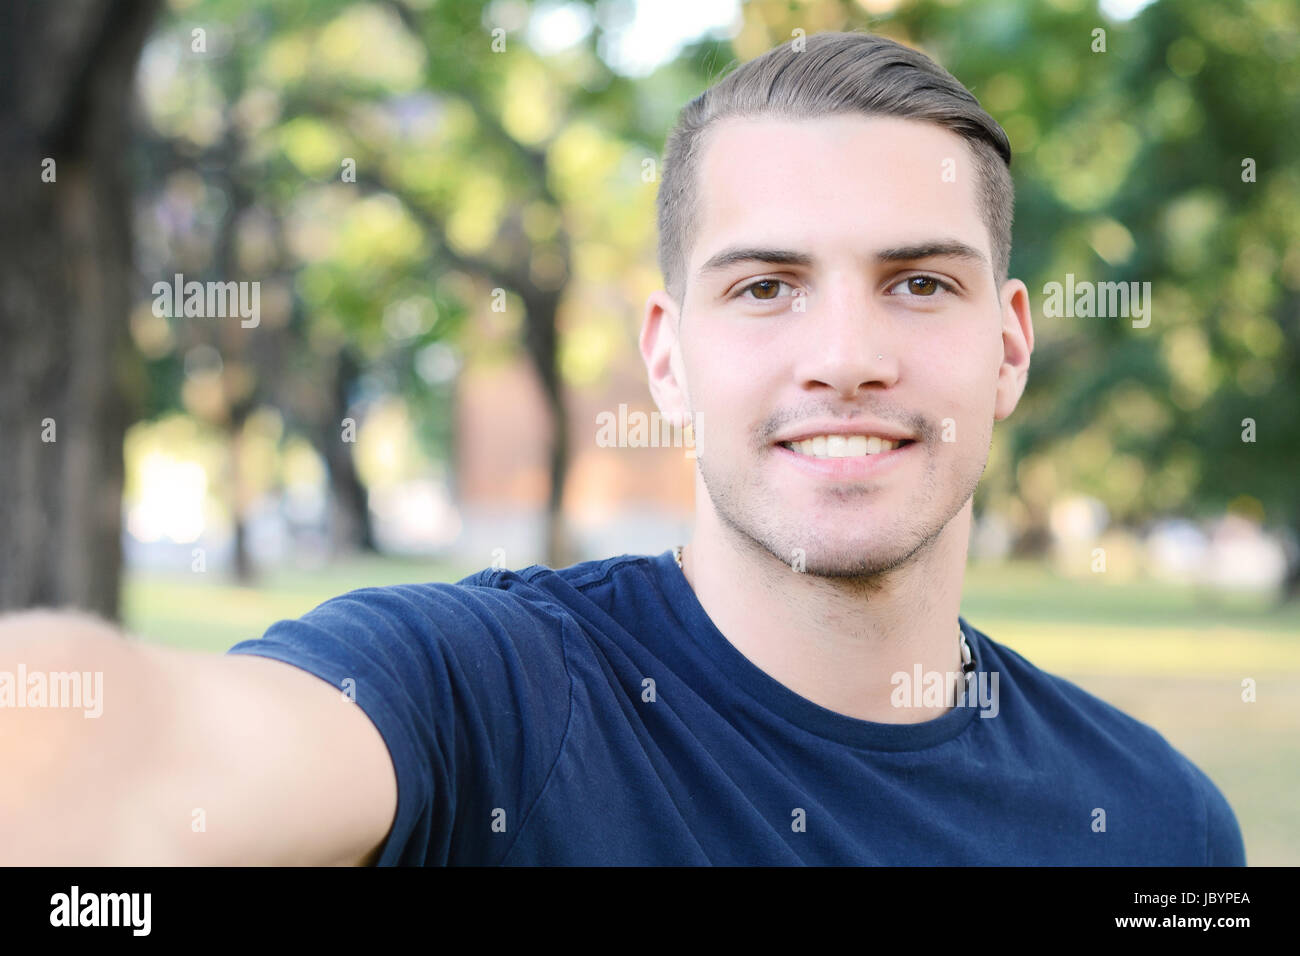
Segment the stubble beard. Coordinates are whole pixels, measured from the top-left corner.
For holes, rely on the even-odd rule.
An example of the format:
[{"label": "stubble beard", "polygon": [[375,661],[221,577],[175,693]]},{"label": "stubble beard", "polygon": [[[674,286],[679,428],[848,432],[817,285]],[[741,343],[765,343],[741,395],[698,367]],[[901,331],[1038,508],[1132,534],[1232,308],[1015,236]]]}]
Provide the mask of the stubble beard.
[{"label": "stubble beard", "polygon": [[[762,475],[763,468],[741,472],[713,468],[716,459],[701,455],[696,463],[718,519],[731,533],[736,548],[754,553],[765,553],[788,567],[802,562],[802,574],[869,591],[878,590],[896,575],[924,558],[973,494],[987,463],[987,453],[976,471],[965,461],[953,462],[965,472],[942,502],[939,464],[932,456],[917,489],[898,510],[894,519],[870,536],[847,541],[843,536],[829,536],[830,529],[822,527],[795,527],[781,517],[790,510],[769,485],[745,480],[744,475]],[[853,499],[868,500],[878,492],[870,487],[845,487],[822,492],[845,514],[851,514]],[[924,445],[916,444],[912,449],[919,452]]]}]

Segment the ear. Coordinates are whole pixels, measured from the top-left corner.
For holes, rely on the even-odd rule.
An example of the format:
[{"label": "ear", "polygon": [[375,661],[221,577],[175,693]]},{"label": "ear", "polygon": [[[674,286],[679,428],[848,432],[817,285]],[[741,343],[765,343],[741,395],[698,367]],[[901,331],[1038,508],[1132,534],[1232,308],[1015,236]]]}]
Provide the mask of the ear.
[{"label": "ear", "polygon": [[663,289],[653,292],[647,299],[643,324],[639,339],[640,351],[646,366],[651,394],[662,415],[676,427],[682,428],[689,419],[689,396],[686,386],[678,335],[680,323],[680,308],[668,293]]},{"label": "ear", "polygon": [[998,422],[1009,416],[1017,405],[1026,385],[1034,339],[1029,293],[1023,282],[1017,278],[1004,283],[1000,296],[1001,305],[1003,358],[998,371],[994,417]]}]

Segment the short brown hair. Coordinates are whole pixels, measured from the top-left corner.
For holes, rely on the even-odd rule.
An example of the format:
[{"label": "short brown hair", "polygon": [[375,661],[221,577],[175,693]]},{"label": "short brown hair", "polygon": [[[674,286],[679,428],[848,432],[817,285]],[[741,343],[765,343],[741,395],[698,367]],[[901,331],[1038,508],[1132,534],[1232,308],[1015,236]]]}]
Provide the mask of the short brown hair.
[{"label": "short brown hair", "polygon": [[797,119],[844,113],[905,117],[934,123],[965,137],[974,155],[982,210],[993,250],[995,276],[1000,284],[1008,278],[1015,190],[1010,175],[1011,147],[1006,133],[960,82],[924,54],[882,36],[852,32],[824,32],[786,42],[743,65],[684,106],[665,145],[663,178],[657,196],[659,238],[658,256],[667,291],[681,305],[685,290],[687,257],[695,236],[699,164],[709,126],[726,117],[772,115]]}]

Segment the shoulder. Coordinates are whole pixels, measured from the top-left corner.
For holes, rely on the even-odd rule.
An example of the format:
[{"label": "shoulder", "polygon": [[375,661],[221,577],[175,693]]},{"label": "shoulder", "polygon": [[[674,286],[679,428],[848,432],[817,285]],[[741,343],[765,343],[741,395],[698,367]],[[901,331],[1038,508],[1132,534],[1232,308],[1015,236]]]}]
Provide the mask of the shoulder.
[{"label": "shoulder", "polygon": [[978,668],[1000,674],[1001,710],[1020,732],[1052,747],[1079,770],[1123,787],[1126,793],[1167,811],[1173,819],[1190,821],[1204,830],[1206,862],[1212,865],[1245,865],[1244,847],[1237,820],[1223,793],[1200,768],[1174,747],[1157,730],[1066,679],[1043,670],[1017,652],[972,628],[985,655]]},{"label": "shoulder", "polygon": [[609,603],[619,572],[640,572],[647,558],[626,555],[555,569],[537,564],[519,570],[484,568],[454,583],[434,582],[360,588],[332,598],[298,618],[276,622],[261,639],[236,645],[231,651],[269,654],[277,646],[305,656],[354,657],[390,663],[394,672],[414,676],[427,669],[429,657],[454,658],[471,671],[499,673],[503,664],[517,663],[547,670],[563,663],[567,641],[590,615],[591,607]]},{"label": "shoulder", "polygon": [[625,554],[617,556],[582,562],[557,570],[544,565],[534,565],[515,571],[488,568],[467,578],[462,583],[503,590],[566,607],[576,600],[597,600],[622,588],[643,586],[652,572],[650,556]]},{"label": "shoulder", "polygon": [[486,582],[492,572],[481,572],[457,583],[438,582],[370,587],[350,591],[322,603],[298,619],[280,621],[270,627],[259,643],[263,647],[282,645],[302,653],[361,658],[372,665],[381,665],[398,681],[428,683],[432,677],[479,682],[507,677],[505,672],[524,665],[536,673],[563,670],[566,618],[563,609],[529,592],[511,590]]},{"label": "shoulder", "polygon": [[559,569],[536,564],[519,570],[486,569],[462,582],[508,595],[507,599],[526,603],[572,622],[576,631],[591,631],[617,637],[626,631],[635,632],[647,621],[662,613],[660,584],[654,564],[656,559],[649,555],[624,555],[583,562]]}]

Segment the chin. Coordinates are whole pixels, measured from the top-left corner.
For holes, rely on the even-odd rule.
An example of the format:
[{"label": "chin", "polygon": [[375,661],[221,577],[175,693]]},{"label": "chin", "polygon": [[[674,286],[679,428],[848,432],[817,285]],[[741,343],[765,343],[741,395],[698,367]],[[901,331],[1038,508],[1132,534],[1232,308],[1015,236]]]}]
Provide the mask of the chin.
[{"label": "chin", "polygon": [[[890,544],[883,545],[879,537],[869,541],[855,540],[834,541],[828,536],[820,536],[816,541],[809,541],[806,535],[799,544],[794,536],[786,536],[789,547],[767,547],[772,554],[797,571],[802,563],[802,573],[823,577],[861,578],[880,574],[903,565],[917,551],[917,545],[900,542],[897,536],[889,536]],[[909,540],[915,535],[907,535]]]}]

